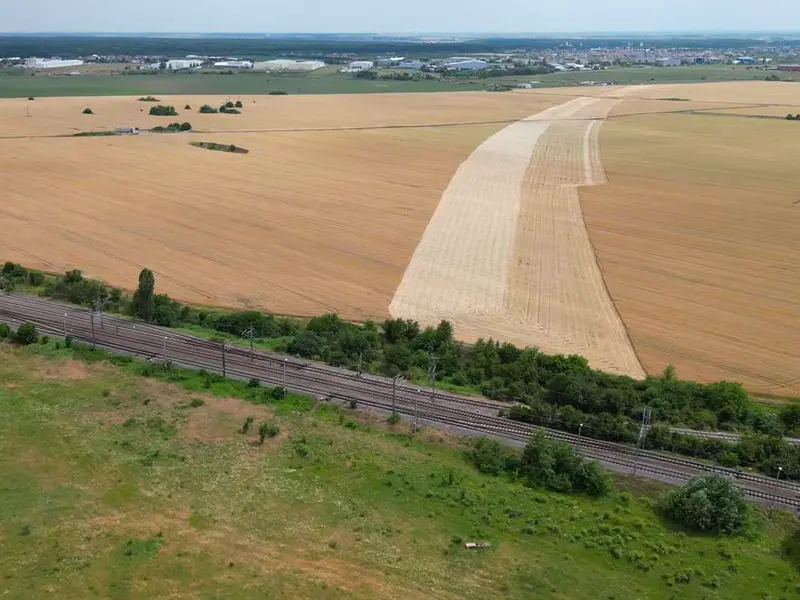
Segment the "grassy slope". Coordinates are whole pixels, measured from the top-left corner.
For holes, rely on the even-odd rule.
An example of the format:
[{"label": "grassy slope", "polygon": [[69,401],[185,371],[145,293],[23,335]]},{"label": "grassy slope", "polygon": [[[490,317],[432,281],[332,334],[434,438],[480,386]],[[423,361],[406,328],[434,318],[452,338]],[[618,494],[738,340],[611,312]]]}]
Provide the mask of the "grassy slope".
[{"label": "grassy slope", "polygon": [[654,83],[672,83],[763,79],[768,73],[721,65],[717,66],[693,66],[662,68],[618,68],[594,72],[570,72],[531,76],[518,76],[481,79],[461,79],[449,81],[426,81],[408,82],[385,80],[379,81],[359,80],[331,69],[303,75],[235,74],[231,75],[207,74],[85,75],[72,77],[20,74],[0,74],[0,97],[178,94],[264,94],[279,90],[294,94],[394,92],[425,92],[471,90],[481,90],[494,83],[541,82],[540,87],[567,86],[583,81],[613,81],[619,84]]},{"label": "grassy slope", "polygon": [[[222,382],[205,391],[199,374],[179,386],[136,375],[136,365],[119,368],[106,363],[84,364],[50,345],[16,349],[0,345],[0,596],[34,598],[54,591],[59,598],[191,597],[196,598],[593,598],[775,598],[792,595],[799,580],[789,564],[777,556],[778,532],[792,525],[786,517],[771,525],[775,538],[760,533],[725,541],[671,531],[654,517],[646,498],[636,497],[628,503],[536,492],[513,483],[476,474],[455,448],[433,432],[417,442],[375,426],[357,425],[327,405],[313,413],[302,399],[261,407],[230,397],[236,390]],[[281,435],[259,447],[253,434],[245,436],[235,432],[247,414],[280,423]],[[492,550],[470,553],[451,541],[453,536],[492,541]],[[681,573],[689,573],[690,583],[666,584]],[[311,453],[302,458],[296,447],[305,446]],[[612,547],[624,556],[614,559]]]}]

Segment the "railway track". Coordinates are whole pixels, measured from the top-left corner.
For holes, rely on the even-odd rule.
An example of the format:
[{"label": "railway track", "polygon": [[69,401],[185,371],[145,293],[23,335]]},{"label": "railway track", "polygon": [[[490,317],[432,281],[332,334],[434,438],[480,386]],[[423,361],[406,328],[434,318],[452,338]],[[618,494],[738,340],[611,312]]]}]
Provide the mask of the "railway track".
[{"label": "railway track", "polygon": [[35,298],[0,294],[0,321],[16,326],[27,321],[35,323],[42,333],[57,336],[69,335],[84,343],[93,343],[112,352],[138,356],[151,361],[170,361],[177,366],[219,373],[225,372],[227,376],[244,380],[254,378],[268,385],[284,386],[291,391],[342,402],[352,402],[371,409],[397,412],[406,416],[472,433],[492,435],[519,443],[524,442],[537,430],[552,438],[569,443],[584,455],[622,472],[633,472],[671,482],[680,482],[702,473],[715,472],[731,476],[750,499],[800,509],[800,485],[789,481],[772,479],[752,473],[723,468],[662,453],[636,449],[632,447],[501,418],[496,412],[505,405],[497,402],[397,384],[393,393],[393,380],[374,376],[360,376],[354,372],[274,353],[249,350],[195,337],[168,329],[109,315],[95,317],[86,309]]}]

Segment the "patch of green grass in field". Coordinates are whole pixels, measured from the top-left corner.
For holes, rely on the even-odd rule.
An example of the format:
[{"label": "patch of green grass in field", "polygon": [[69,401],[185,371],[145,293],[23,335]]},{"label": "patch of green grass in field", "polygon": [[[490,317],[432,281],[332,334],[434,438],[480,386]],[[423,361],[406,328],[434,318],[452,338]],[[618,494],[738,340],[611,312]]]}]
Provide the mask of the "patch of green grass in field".
[{"label": "patch of green grass in field", "polygon": [[[311,414],[311,402],[300,397],[258,404],[258,389],[179,370],[159,376],[176,380],[177,385],[140,375],[143,363],[117,358],[110,364],[99,351],[59,349],[52,343],[21,348],[0,347],[0,593],[13,598],[159,598],[540,598],[544,599],[673,598],[796,598],[797,573],[778,553],[781,536],[796,527],[794,520],[776,513],[770,522],[762,516],[748,535],[730,539],[688,535],[665,526],[651,510],[650,487],[633,478],[619,482],[635,492],[599,500],[532,490],[510,480],[479,475],[465,460],[461,450],[431,433],[412,438],[403,422],[391,429],[359,422],[351,411],[323,403]],[[260,422],[278,423],[281,434],[259,446],[257,432]],[[477,551],[464,550],[465,541],[489,541],[493,547]],[[237,431],[248,414],[255,420],[246,436]]]}]

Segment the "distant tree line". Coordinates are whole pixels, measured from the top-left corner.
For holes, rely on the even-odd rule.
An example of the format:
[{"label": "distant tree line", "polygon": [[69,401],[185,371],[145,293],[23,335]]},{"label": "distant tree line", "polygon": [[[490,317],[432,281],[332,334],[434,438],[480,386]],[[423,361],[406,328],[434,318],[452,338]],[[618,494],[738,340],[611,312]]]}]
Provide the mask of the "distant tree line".
[{"label": "distant tree line", "polygon": [[[156,57],[183,56],[188,54],[229,55],[248,57],[288,55],[311,58],[345,54],[360,56],[372,56],[380,54],[420,57],[444,57],[463,54],[504,53],[515,49],[540,50],[578,43],[600,48],[623,48],[629,46],[632,38],[628,36],[584,37],[578,39],[571,37],[507,38],[500,37],[466,40],[447,44],[381,40],[338,39],[321,35],[314,38],[268,38],[257,36],[187,38],[70,36],[8,35],[0,38],[0,56],[60,56],[67,58],[96,54],[100,55],[119,54]],[[702,35],[662,36],[647,37],[647,46],[653,48],[741,49],[746,50],[775,44],[785,47],[798,47],[800,40],[790,38],[768,38],[723,36],[710,38]]]}]

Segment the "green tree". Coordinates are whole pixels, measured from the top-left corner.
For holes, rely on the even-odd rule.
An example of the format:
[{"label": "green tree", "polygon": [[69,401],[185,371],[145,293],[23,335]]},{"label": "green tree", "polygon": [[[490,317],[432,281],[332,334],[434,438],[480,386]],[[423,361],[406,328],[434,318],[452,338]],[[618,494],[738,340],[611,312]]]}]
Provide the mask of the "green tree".
[{"label": "green tree", "polygon": [[133,303],[136,315],[148,322],[152,321],[155,305],[155,297],[154,293],[155,287],[155,280],[153,272],[149,269],[145,268],[140,272],[138,289],[134,292]]},{"label": "green tree", "polygon": [[93,113],[92,109],[88,107],[86,107],[82,112],[84,113],[82,114],[92,115]]},{"label": "green tree", "polygon": [[685,485],[666,492],[659,501],[659,509],[670,520],[693,530],[721,534],[732,534],[741,531],[747,522],[749,507],[741,491],[727,478],[720,475],[712,474],[693,478]]},{"label": "green tree", "polygon": [[21,325],[14,336],[14,340],[17,344],[24,345],[28,345],[36,343],[38,340],[38,332],[36,327],[33,323],[27,322]]}]

